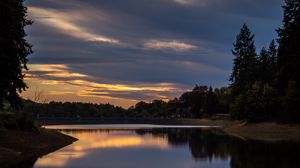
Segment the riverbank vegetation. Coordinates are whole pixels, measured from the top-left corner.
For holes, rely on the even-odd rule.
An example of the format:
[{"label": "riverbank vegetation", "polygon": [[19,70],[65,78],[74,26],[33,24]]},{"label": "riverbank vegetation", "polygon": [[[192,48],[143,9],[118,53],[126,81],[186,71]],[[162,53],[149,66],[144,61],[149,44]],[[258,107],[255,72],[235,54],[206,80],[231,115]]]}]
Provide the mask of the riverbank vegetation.
[{"label": "riverbank vegetation", "polygon": [[27,117],[27,115],[19,113],[18,114],[6,112],[4,113],[0,113],[0,130],[4,131],[7,130],[22,130],[26,131],[39,132],[41,128],[38,122],[34,121],[31,119]]}]

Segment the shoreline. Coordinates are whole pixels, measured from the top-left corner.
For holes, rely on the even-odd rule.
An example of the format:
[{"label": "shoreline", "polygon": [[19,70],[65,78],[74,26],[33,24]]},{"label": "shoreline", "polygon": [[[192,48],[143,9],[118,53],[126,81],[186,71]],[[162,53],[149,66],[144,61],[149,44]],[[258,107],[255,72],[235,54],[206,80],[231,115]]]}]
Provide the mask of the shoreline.
[{"label": "shoreline", "polygon": [[205,118],[203,119],[79,119],[73,119],[65,120],[67,119],[53,120],[49,120],[42,122],[45,125],[74,125],[81,124],[85,125],[90,124],[143,124],[166,125],[177,125],[200,126],[221,126],[220,128],[216,128],[229,135],[237,137],[244,140],[254,140],[271,142],[282,141],[300,141],[300,124],[286,124],[271,122],[252,123],[248,123],[243,121],[231,120],[227,118]]},{"label": "shoreline", "polygon": [[244,140],[254,140],[271,142],[284,141],[300,141],[300,124],[286,124],[271,122],[253,123],[249,123],[242,121],[233,120],[227,119],[221,119],[207,118],[205,119],[79,119],[71,119],[67,120],[63,119],[59,120],[49,120],[42,122],[45,125],[69,125],[84,124],[82,125],[91,124],[143,124],[166,125],[178,125],[201,126],[220,126],[220,128],[213,128],[219,130],[229,135],[237,137]]},{"label": "shoreline", "polygon": [[37,120],[43,125],[81,125],[102,124],[142,124],[163,125],[179,125],[200,126],[228,126],[233,124],[234,123],[239,123],[239,121],[232,121],[228,119],[169,119],[153,118],[149,119],[141,118],[124,118],[126,119],[118,118],[99,119],[89,118],[84,118],[80,119],[44,119]]},{"label": "shoreline", "polygon": [[1,130],[0,147],[0,165],[5,168],[6,167],[10,167],[15,166],[22,165],[22,167],[28,167],[33,166],[35,162],[38,158],[55,151],[61,148],[71,144],[77,140],[77,139],[61,133],[51,130],[43,129],[39,132],[33,132],[17,130]]}]

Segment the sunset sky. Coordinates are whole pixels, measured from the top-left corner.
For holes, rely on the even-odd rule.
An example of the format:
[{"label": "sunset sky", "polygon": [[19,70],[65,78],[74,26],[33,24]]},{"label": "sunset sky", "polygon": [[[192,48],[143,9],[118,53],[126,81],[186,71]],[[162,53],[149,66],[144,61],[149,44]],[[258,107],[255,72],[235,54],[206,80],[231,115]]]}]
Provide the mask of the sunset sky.
[{"label": "sunset sky", "polygon": [[196,84],[219,87],[228,85],[228,79],[231,72],[233,58],[231,51],[236,36],[243,23],[247,23],[251,30],[256,36],[255,40],[258,52],[263,46],[268,45],[271,40],[277,37],[275,29],[281,26],[282,10],[282,0],[26,0],[29,18],[34,20],[34,24],[26,29],[28,34],[27,40],[33,45],[34,54],[29,56],[29,69],[26,78],[29,89],[21,95],[32,100],[36,91],[42,91],[43,95],[39,101],[68,101],[102,103],[109,103],[125,107],[133,105],[139,100],[149,101],[155,99],[171,99],[190,89]]}]

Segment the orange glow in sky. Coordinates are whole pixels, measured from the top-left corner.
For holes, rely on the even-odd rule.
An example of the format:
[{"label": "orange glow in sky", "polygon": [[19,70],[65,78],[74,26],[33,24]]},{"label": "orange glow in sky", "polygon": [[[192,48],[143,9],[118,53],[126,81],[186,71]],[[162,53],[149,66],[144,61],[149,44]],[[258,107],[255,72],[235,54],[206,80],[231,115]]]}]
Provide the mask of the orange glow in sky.
[{"label": "orange glow in sky", "polygon": [[[170,98],[163,95],[166,92],[175,92],[181,90],[171,83],[142,84],[116,84],[93,82],[91,77],[85,74],[71,72],[71,69],[67,65],[53,64],[33,64],[29,66],[30,71],[26,74],[25,80],[28,86],[29,86],[28,90],[22,93],[23,97],[33,100],[37,91],[42,93],[40,100],[36,100],[41,102],[58,101],[82,102],[103,103],[108,103],[124,107],[126,108],[131,106],[141,100],[139,100],[132,98],[121,97],[115,96],[110,93],[129,94],[139,92],[143,92],[148,94],[154,98],[152,99],[160,99],[167,100]],[[144,100],[147,101],[152,101],[150,100]]]}]

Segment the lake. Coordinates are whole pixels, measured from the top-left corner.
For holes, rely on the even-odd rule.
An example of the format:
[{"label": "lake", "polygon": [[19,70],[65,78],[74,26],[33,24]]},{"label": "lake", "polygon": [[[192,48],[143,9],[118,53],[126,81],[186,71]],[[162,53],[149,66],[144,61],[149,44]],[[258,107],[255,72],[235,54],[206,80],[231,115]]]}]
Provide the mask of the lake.
[{"label": "lake", "polygon": [[68,146],[40,158],[34,163],[34,168],[249,168],[259,168],[268,167],[272,168],[281,167],[296,167],[300,165],[300,161],[298,153],[300,152],[299,142],[290,142],[270,143],[255,141],[244,140],[226,135],[214,128],[204,127],[180,126],[139,125],[63,125],[61,126],[49,126],[50,129],[56,129],[64,133],[79,139],[79,140]]}]

